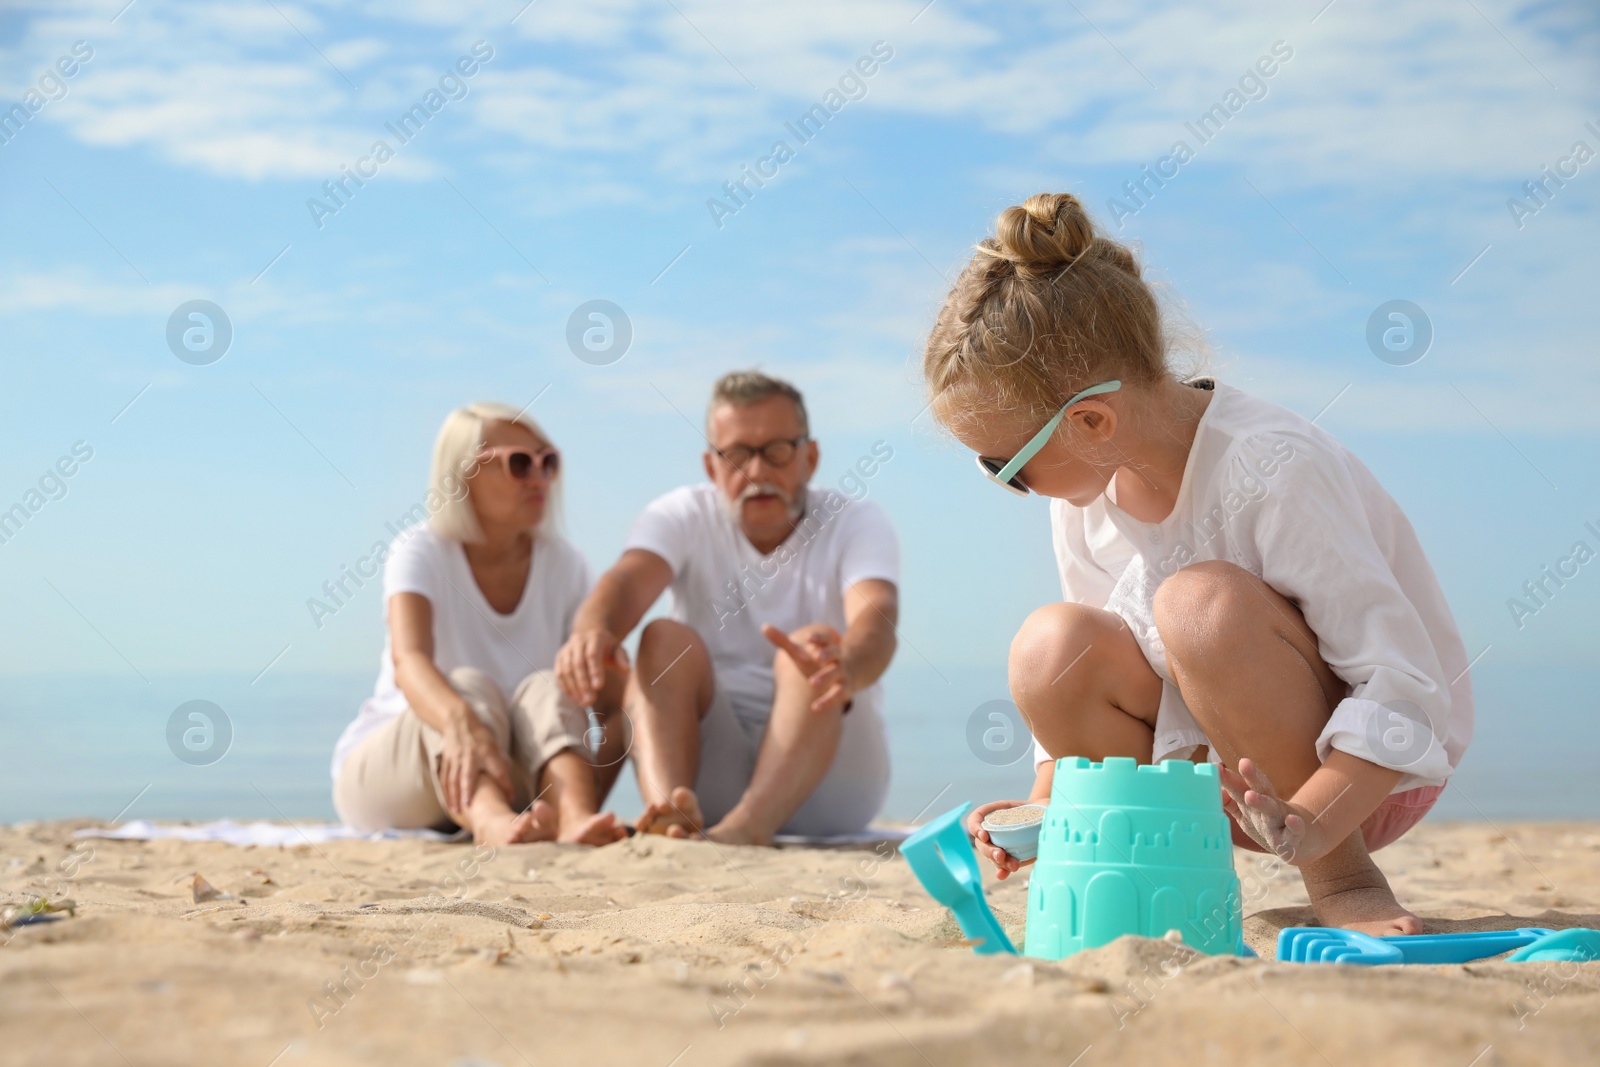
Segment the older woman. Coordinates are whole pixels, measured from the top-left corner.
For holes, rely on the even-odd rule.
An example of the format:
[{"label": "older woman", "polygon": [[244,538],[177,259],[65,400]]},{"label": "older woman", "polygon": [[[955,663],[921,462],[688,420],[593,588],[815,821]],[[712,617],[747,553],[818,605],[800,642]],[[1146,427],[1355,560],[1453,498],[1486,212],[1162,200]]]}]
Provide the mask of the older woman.
[{"label": "older woman", "polygon": [[550,669],[592,580],[584,558],[556,532],[561,457],[535,421],[507,405],[482,403],[457,409],[447,417],[436,441],[426,519],[400,532],[385,556],[384,591],[388,632],[377,687],[338,741],[333,761],[335,807],[346,823],[361,830],[463,826],[485,845],[549,839],[600,845],[626,836],[613,814],[597,812],[628,748],[626,721],[620,712],[621,672],[594,702],[603,740],[591,757],[586,711],[564,696]]}]

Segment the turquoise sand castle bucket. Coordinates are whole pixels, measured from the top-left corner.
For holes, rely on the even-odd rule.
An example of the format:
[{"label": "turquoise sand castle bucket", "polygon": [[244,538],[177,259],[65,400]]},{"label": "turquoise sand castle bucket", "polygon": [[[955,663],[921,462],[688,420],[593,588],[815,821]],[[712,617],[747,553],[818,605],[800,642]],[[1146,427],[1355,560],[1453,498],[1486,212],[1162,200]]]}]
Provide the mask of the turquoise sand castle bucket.
[{"label": "turquoise sand castle bucket", "polygon": [[[1101,764],[1079,757],[1057,760],[1051,798],[1040,830],[1036,865],[1031,871],[1024,954],[1055,960],[1128,934],[1159,938],[1176,928],[1187,946],[1206,954],[1253,955],[1243,942],[1240,885],[1233,868],[1230,822],[1222,809],[1217,767],[1177,759],[1140,767],[1133,758],[1109,758]],[[952,911],[979,952],[1015,952],[984,900],[976,857],[961,822],[971,805],[967,803],[930,822],[902,843],[901,851],[928,892]]]},{"label": "turquoise sand castle bucket", "polygon": [[[1139,767],[1132,758],[1110,758],[1099,764],[1080,757],[1057,760],[1051,799],[1039,829],[1036,865],[1031,873],[1024,953],[1055,960],[1128,934],[1159,938],[1176,929],[1189,947],[1206,954],[1256,955],[1243,942],[1240,886],[1232,867],[1231,824],[1222,810],[1217,767],[1177,760]],[[1276,955],[1280,962],[1370,964],[1403,963],[1462,963],[1517,949],[1507,961],[1591,961],[1600,958],[1600,930],[1530,928],[1377,938],[1351,930],[1315,927],[1282,929]],[[936,818],[907,838],[900,851],[931,896],[951,910],[978,953],[1017,952],[983,897],[979,862],[962,822],[973,805],[966,803]],[[1009,850],[1017,844],[996,841]]]},{"label": "turquoise sand castle bucket", "polygon": [[1107,758],[1102,764],[1076,756],[1057,760],[1050,804],[1040,833],[1037,863],[1031,875],[1024,950],[1027,955],[1055,960],[1128,934],[1159,938],[1175,928],[1189,947],[1207,954],[1244,954],[1240,887],[1233,865],[1230,823],[1222,808],[1218,767],[1178,759],[1147,766],[1125,757]]}]

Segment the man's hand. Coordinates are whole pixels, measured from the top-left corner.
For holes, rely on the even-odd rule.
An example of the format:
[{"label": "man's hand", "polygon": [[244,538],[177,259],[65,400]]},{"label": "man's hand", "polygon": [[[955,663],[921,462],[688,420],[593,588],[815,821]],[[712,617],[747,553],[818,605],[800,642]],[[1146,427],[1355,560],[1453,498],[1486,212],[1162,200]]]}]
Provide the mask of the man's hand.
[{"label": "man's hand", "polygon": [[1038,800],[1000,800],[986,803],[976,808],[969,814],[966,825],[967,832],[977,843],[976,851],[980,854],[987,855],[996,866],[996,877],[1002,881],[1022,867],[1035,863],[1033,859],[1022,861],[1012,856],[1002,848],[992,842],[989,834],[981,825],[988,814],[998,810],[1029,804],[1041,804]]},{"label": "man's hand", "polygon": [[507,802],[512,802],[515,794],[508,761],[499,748],[494,736],[476,715],[468,711],[465,715],[458,717],[444,733],[444,744],[439,767],[439,780],[444,793],[447,808],[453,815],[465,812],[478,788],[480,776],[486,776],[501,789]]},{"label": "man's hand", "polygon": [[762,633],[773,644],[785,652],[810,682],[814,698],[810,710],[819,713],[843,707],[853,696],[856,690],[851,671],[842,658],[842,638],[836,630],[828,626],[810,627],[791,635],[770,624],[763,624]]},{"label": "man's hand", "polygon": [[1306,841],[1312,819],[1296,805],[1280,798],[1267,775],[1249,758],[1241,758],[1237,772],[1221,765],[1224,808],[1253,841],[1290,864],[1297,863],[1297,854]]},{"label": "man's hand", "polygon": [[581,707],[591,707],[605,683],[607,669],[628,670],[627,654],[620,643],[608,630],[597,627],[574,631],[557,653],[555,667],[558,683],[566,695]]}]

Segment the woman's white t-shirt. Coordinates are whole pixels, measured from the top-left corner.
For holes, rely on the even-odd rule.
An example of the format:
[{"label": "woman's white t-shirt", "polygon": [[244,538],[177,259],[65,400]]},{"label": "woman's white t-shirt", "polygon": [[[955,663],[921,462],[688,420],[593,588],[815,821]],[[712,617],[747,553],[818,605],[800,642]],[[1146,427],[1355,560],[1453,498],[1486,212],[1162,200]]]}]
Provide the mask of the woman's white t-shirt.
[{"label": "woman's white t-shirt", "polygon": [[[1154,732],[1154,759],[1186,756],[1207,740],[1174,685],[1151,607],[1162,580],[1192,562],[1218,560],[1234,564],[1260,578],[1297,606],[1318,639],[1320,655],[1352,691],[1335,709],[1317,741],[1317,756],[1324,762],[1333,748],[1404,773],[1393,791],[1442,784],[1456,767],[1472,735],[1473,705],[1466,653],[1448,604],[1408,519],[1368,469],[1334,437],[1291,411],[1218,382],[1199,423],[1173,511],[1159,524],[1135,520],[1104,495],[1083,508],[1052,499],[1051,523],[1064,600],[1112,610],[1123,618],[1164,684]],[[1052,758],[1035,742],[1036,763]]]},{"label": "woman's white t-shirt", "polygon": [[520,600],[509,615],[495,611],[476,584],[461,543],[438,537],[425,521],[401,531],[389,547],[384,574],[385,640],[376,689],[341,735],[333,754],[332,771],[335,780],[347,756],[373,731],[408,709],[408,701],[395,683],[394,666],[387,624],[389,599],[400,593],[418,593],[431,602],[435,666],[445,675],[459,667],[472,667],[486,674],[508,698],[528,673],[553,667],[556,654],[570,633],[573,617],[592,585],[590,568],[581,554],[560,535],[541,533],[534,538],[530,571]]},{"label": "woman's white t-shirt", "polygon": [[[794,530],[772,553],[763,556],[723,508],[720,488],[708,482],[675,489],[651,502],[635,520],[624,549],[645,549],[661,557],[673,568],[671,617],[693,628],[708,646],[718,685],[725,691],[736,714],[748,724],[764,724],[770,715],[774,687],[773,664],[776,648],[760,632],[767,622],[787,633],[812,623],[825,623],[845,632],[844,590],[865,578],[899,582],[899,544],[887,516],[875,503],[852,498],[829,487],[807,487],[806,514]],[[856,703],[879,707],[882,684],[876,682],[854,695]]]}]

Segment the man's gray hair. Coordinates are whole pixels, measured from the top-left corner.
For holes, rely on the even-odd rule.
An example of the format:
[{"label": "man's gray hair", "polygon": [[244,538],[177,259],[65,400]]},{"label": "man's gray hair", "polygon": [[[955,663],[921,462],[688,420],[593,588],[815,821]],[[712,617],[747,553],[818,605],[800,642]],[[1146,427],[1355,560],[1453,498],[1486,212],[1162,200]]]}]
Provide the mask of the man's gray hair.
[{"label": "man's gray hair", "polygon": [[707,412],[707,436],[710,436],[712,414],[719,405],[726,404],[741,408],[772,396],[785,396],[793,402],[797,410],[802,434],[809,435],[808,417],[802,395],[798,389],[790,383],[755,370],[729,372],[715,382]]}]

